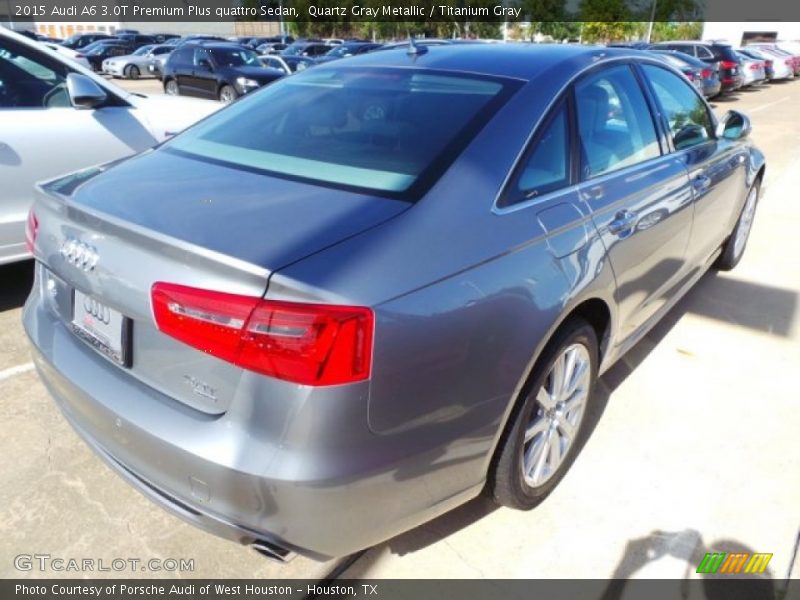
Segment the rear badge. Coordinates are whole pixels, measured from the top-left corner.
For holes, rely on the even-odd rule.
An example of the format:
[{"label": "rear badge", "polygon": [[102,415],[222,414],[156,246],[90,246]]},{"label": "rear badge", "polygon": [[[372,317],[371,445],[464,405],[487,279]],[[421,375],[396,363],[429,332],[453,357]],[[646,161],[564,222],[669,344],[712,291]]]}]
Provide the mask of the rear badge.
[{"label": "rear badge", "polygon": [[217,399],[216,389],[206,383],[199,380],[193,376],[188,375],[184,375],[184,380],[192,389],[193,393],[207,399],[211,400],[216,403]]}]

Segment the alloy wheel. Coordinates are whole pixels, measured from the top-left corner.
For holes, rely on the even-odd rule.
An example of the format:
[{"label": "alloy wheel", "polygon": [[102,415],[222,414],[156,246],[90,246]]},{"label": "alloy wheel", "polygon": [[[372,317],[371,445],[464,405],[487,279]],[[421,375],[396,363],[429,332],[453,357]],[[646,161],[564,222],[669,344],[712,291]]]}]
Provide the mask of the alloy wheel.
[{"label": "alloy wheel", "polygon": [[575,343],[566,348],[556,359],[541,388],[536,392],[535,405],[528,423],[525,428],[521,466],[525,482],[532,487],[538,487],[544,484],[557,472],[575,443],[584,415],[591,384],[591,360],[589,351],[583,344]]}]

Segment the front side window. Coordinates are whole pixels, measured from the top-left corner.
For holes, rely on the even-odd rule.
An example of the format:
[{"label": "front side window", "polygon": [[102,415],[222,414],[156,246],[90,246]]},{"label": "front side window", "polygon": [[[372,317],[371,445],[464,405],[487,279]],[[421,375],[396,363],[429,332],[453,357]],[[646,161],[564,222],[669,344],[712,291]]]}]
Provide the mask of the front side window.
[{"label": "front side window", "polygon": [[403,68],[344,68],[310,69],[271,85],[254,95],[248,96],[169,142],[164,148],[282,176],[337,186],[361,188],[403,197],[412,196],[434,180],[452,161],[519,84],[510,80]]},{"label": "front side window", "polygon": [[57,62],[48,60],[24,46],[9,43],[0,37],[0,108],[43,108],[69,106],[69,101],[66,91],[66,77],[69,71]]},{"label": "front side window", "polygon": [[674,147],[679,150],[701,144],[714,138],[713,124],[706,105],[694,89],[678,76],[662,68],[650,65],[643,65],[643,69],[648,79],[665,118],[672,138]]},{"label": "front side window", "polygon": [[606,69],[579,82],[575,87],[575,94],[578,130],[581,149],[581,175],[585,179],[633,165],[660,155],[660,149],[653,120],[639,84],[628,66],[619,66]]},{"label": "front side window", "polygon": [[245,49],[225,48],[217,48],[210,50],[216,65],[224,67],[256,66],[260,66],[260,58],[254,51]]}]

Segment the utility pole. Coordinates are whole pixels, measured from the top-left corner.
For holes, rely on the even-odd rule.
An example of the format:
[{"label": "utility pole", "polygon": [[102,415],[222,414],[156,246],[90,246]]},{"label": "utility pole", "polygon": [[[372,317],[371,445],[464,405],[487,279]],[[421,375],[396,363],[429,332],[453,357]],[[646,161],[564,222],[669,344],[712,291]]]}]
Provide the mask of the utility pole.
[{"label": "utility pole", "polygon": [[647,33],[646,40],[647,44],[651,43],[651,38],[654,25],[655,14],[656,10],[657,0],[653,0],[651,10],[650,20]]}]

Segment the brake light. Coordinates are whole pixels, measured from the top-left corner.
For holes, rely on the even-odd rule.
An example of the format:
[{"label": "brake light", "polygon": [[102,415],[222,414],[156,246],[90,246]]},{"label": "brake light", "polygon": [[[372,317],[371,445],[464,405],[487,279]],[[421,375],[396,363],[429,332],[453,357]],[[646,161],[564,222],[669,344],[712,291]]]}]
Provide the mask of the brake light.
[{"label": "brake light", "polygon": [[713,71],[710,69],[703,69],[701,72],[701,76],[704,78],[708,78],[712,77]]},{"label": "brake light", "polygon": [[152,306],[158,330],[195,348],[246,369],[281,379],[307,385],[318,386],[350,383],[368,379],[371,372],[374,314],[371,309],[364,307],[299,303],[268,300],[159,282],[152,286]]},{"label": "brake light", "polygon": [[38,234],[38,229],[39,225],[38,220],[32,208],[29,211],[26,222],[25,237],[25,243],[27,251],[31,254],[33,254],[36,238]]},{"label": "brake light", "polygon": [[728,69],[733,69],[737,67],[738,63],[734,61],[733,61],[724,60],[720,62],[720,66],[723,68]]}]

